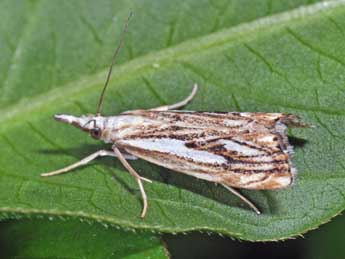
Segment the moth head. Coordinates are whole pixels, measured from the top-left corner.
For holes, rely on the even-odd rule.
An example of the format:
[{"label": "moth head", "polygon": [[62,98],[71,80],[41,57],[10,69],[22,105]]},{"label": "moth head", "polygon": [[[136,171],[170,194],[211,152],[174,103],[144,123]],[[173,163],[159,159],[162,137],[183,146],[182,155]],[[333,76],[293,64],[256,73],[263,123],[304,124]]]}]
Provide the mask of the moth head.
[{"label": "moth head", "polygon": [[105,118],[101,116],[89,115],[83,115],[80,117],[69,115],[60,114],[58,115],[54,115],[54,119],[58,121],[60,121],[67,124],[70,124],[90,134],[90,136],[96,139],[100,139],[102,138],[105,126]]}]

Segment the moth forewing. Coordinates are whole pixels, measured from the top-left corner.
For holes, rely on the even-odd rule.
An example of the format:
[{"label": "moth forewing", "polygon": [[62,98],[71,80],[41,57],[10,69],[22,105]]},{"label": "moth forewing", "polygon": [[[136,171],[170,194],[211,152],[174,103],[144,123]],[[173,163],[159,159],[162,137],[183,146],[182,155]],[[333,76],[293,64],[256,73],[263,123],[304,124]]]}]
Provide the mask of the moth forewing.
[{"label": "moth forewing", "polygon": [[270,114],[256,113],[221,113],[174,111],[157,111],[137,110],[117,117],[122,127],[113,131],[112,141],[116,143],[118,147],[133,155],[164,167],[209,181],[225,184],[232,187],[252,189],[274,189],[287,187],[292,183],[295,171],[291,162],[292,148],[287,141],[285,123],[290,115],[275,113]]}]

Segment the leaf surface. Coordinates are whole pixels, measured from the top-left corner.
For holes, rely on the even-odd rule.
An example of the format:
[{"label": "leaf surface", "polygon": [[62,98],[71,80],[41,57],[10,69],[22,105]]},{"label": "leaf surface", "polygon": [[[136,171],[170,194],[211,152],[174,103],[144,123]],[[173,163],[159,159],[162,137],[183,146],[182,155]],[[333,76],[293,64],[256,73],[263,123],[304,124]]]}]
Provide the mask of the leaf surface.
[{"label": "leaf surface", "polygon": [[[29,14],[24,10],[19,19],[26,19],[24,23],[15,23],[17,36],[1,49],[5,54],[1,66],[10,64],[1,77],[2,89],[0,143],[2,148],[0,160],[0,210],[2,218],[34,217],[40,215],[85,218],[129,228],[135,228],[161,232],[210,231],[248,240],[278,240],[301,234],[325,222],[343,210],[345,205],[344,117],[345,19],[345,1],[326,2],[290,10],[304,2],[273,1],[269,12],[266,7],[241,1],[200,3],[196,1],[185,4],[166,2],[135,2],[130,6],[105,2],[93,7],[76,2],[33,1]],[[137,14],[134,18],[106,97],[103,109],[105,115],[116,114],[129,109],[148,108],[179,101],[189,93],[192,84],[196,82],[200,85],[200,91],[186,110],[287,112],[299,115],[308,123],[315,125],[315,129],[295,129],[288,131],[296,151],[293,161],[298,170],[296,182],[291,188],[274,191],[241,191],[261,209],[264,214],[257,216],[235,197],[219,186],[155,166],[143,161],[131,162],[141,175],[154,180],[154,184],[145,184],[149,200],[149,212],[144,221],[138,217],[141,207],[139,192],[135,182],[116,160],[109,158],[100,159],[85,167],[65,175],[43,179],[38,174],[65,166],[107,146],[90,139],[74,128],[53,122],[51,116],[56,113],[69,113],[77,115],[94,112],[106,72],[106,67],[114,45],[112,35],[118,35],[130,7]],[[6,52],[6,46],[13,49],[11,56]],[[11,37],[2,28],[1,35]],[[116,32],[111,23],[115,19]],[[11,12],[22,10],[12,7]]]}]

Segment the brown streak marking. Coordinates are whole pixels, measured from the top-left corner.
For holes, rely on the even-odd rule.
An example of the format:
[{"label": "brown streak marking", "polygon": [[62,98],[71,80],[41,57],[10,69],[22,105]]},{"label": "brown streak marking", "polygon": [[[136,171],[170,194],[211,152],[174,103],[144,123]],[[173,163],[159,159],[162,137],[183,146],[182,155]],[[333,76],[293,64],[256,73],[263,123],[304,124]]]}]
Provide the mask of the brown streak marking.
[{"label": "brown streak marking", "polygon": [[[128,115],[139,115],[145,117],[155,118],[159,117],[163,117],[163,119],[169,117],[174,117],[179,120],[183,117],[188,117],[188,115],[193,116],[207,117],[216,118],[220,118],[224,119],[224,115],[228,115],[226,118],[238,119],[239,118],[246,120],[250,120],[254,121],[258,124],[263,126],[268,125],[271,127],[275,125],[279,121],[286,125],[291,121],[289,114],[277,113],[275,114],[275,118],[272,118],[273,115],[270,113],[257,112],[247,113],[252,116],[245,116],[239,115],[241,114],[237,112],[211,112],[215,114],[215,115],[208,112],[191,112],[185,111],[181,112],[175,111],[177,112],[167,111],[157,111],[137,110],[132,111],[127,111],[121,114]],[[219,113],[219,117],[217,114]]]},{"label": "brown streak marking", "polygon": [[290,181],[289,185],[291,185],[293,178],[290,172],[286,173],[274,174],[267,174],[266,176],[270,178],[267,182],[266,178],[263,182],[262,178],[258,185],[254,186],[249,186],[248,187],[249,183],[243,184],[237,184],[240,180],[235,178],[237,177],[225,178],[223,183],[230,186],[255,190],[274,189],[280,189],[287,186],[282,186],[282,185],[276,182],[276,178],[279,177],[289,176],[290,177]]},{"label": "brown streak marking", "polygon": [[139,139],[158,138],[156,139],[167,138],[181,140],[186,140],[186,141],[199,138],[203,138],[207,135],[206,134],[205,132],[195,133],[190,133],[180,134],[172,133],[168,131],[163,134],[161,134],[165,132],[164,131],[162,132],[157,132],[157,134],[155,134],[156,132],[151,133],[151,132],[146,133],[142,134],[134,134],[126,136],[124,139]]},{"label": "brown streak marking", "polygon": [[[262,165],[275,164],[273,165],[283,164],[287,163],[288,160],[272,160],[271,162],[259,161],[253,161],[245,159],[235,159],[232,157],[230,157],[222,155],[225,159],[227,159],[229,163],[234,164],[249,164]],[[216,154],[218,155],[217,152]]]},{"label": "brown streak marking", "polygon": [[241,145],[251,148],[268,153],[268,155],[271,155],[276,153],[278,152],[273,152],[270,150],[262,147],[258,147],[251,144],[242,142],[238,140],[226,138],[222,138],[225,139],[227,139],[232,141],[240,145]]},{"label": "brown streak marking", "polygon": [[[158,138],[169,137],[181,140],[192,140],[196,138],[203,138],[207,136],[215,136],[215,138],[220,139],[221,139],[220,135],[221,136],[225,134],[216,130],[205,130],[197,128],[196,129],[187,127],[169,126],[170,127],[166,127],[158,129],[149,130],[143,133],[127,135],[125,138],[127,139],[144,138]],[[237,134],[234,130],[233,135]],[[193,129],[194,131],[196,133],[193,133]]]},{"label": "brown streak marking", "polygon": [[210,143],[215,142],[219,140],[230,140],[240,145],[246,146],[257,150],[262,151],[266,153],[273,154],[277,153],[278,152],[274,152],[272,153],[271,151],[264,148],[255,146],[248,143],[244,143],[238,140],[233,139],[233,137],[237,137],[233,135],[225,135],[227,136],[221,135],[223,136],[216,137],[212,139],[205,141],[206,143],[205,145]]},{"label": "brown streak marking", "polygon": [[[222,155],[223,157],[227,155],[222,152],[231,152],[231,150],[226,149],[223,144],[214,143],[212,143],[222,139],[230,139],[227,137],[217,137],[213,139],[205,142],[207,143],[199,143],[196,141],[191,142],[184,144],[187,146],[186,147],[198,150],[206,150],[215,151],[214,154]],[[234,151],[233,152],[232,154],[227,156],[228,157],[232,158],[234,156],[239,158],[243,157],[244,158],[253,158],[258,157],[267,156],[266,149],[262,150],[261,148],[257,148],[255,147],[256,150],[264,151],[266,154],[262,155],[250,156],[239,156],[237,155],[238,153]],[[276,152],[269,151],[271,152],[268,155],[272,157],[276,154],[282,155],[283,154],[279,148]],[[241,143],[241,142],[234,140],[230,140],[233,141],[237,143]],[[243,145],[252,147],[252,145],[245,145],[246,143]]]},{"label": "brown streak marking", "polygon": [[[239,116],[231,116],[235,114],[228,113],[228,116],[219,115],[207,113],[206,112],[204,113],[195,113],[190,115],[191,118],[196,117],[202,119],[206,117],[209,118],[218,120],[222,122],[227,119],[234,120],[239,120],[246,121],[247,123],[247,124],[253,121],[253,119],[247,117]],[[244,122],[243,124],[245,124]]]},{"label": "brown streak marking", "polygon": [[[139,115],[145,117],[162,121],[167,121],[167,118],[173,119],[175,121],[181,121],[192,124],[198,123],[203,125],[208,124],[214,125],[215,124],[224,126],[226,128],[238,128],[244,126],[235,126],[231,127],[224,124],[224,119],[229,119],[238,120],[239,118],[248,122],[246,123],[250,123],[253,119],[241,116],[240,117],[236,116],[230,116],[235,114],[233,113],[227,113],[230,115],[227,117],[223,116],[219,116],[207,113],[191,112],[178,112],[156,111],[148,111],[143,110],[139,111],[129,112],[125,115]],[[205,117],[212,118],[209,120],[205,121]]]},{"label": "brown streak marking", "polygon": [[[271,174],[273,174],[281,172],[281,169],[258,170],[252,169],[230,169],[231,165],[225,164],[214,165],[209,163],[197,162],[191,159],[183,157],[180,157],[176,155],[168,153],[166,153],[158,151],[150,151],[139,148],[126,145],[120,145],[118,146],[124,149],[129,153],[131,153],[130,150],[133,150],[139,153],[146,154],[148,155],[146,156],[155,157],[151,154],[155,154],[159,156],[166,156],[171,158],[173,157],[177,160],[181,161],[185,163],[187,162],[201,166],[208,166],[212,165],[211,168],[216,168],[220,167],[224,170],[227,170],[234,173],[250,174],[254,173],[263,172]],[[285,169],[290,170],[290,167]],[[288,164],[285,165],[289,166]]]},{"label": "brown streak marking", "polygon": [[271,156],[273,161],[268,162],[262,161],[255,161],[254,162],[255,158],[261,157],[266,155],[253,156],[247,157],[249,156],[240,156],[236,155],[239,153],[234,152],[234,154],[231,153],[227,150],[217,150],[218,148],[223,146],[214,146],[216,147],[212,147],[202,150],[207,150],[214,151],[212,153],[223,157],[232,163],[239,163],[241,162],[257,164],[272,164],[286,162],[288,159],[284,156],[283,159],[280,155],[284,155],[281,152],[278,153],[280,153],[278,157]]},{"label": "brown streak marking", "polygon": [[262,183],[263,182],[268,178],[271,176],[267,174],[268,175],[263,175],[265,176],[258,180],[255,180],[245,183],[245,185],[249,185],[260,182]]}]

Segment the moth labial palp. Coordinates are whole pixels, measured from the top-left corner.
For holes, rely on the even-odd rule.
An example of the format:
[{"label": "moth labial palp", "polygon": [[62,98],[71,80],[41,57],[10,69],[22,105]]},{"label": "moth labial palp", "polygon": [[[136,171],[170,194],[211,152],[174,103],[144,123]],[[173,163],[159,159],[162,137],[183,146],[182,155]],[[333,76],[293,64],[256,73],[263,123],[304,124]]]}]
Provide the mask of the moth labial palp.
[{"label": "moth labial palp", "polygon": [[293,166],[291,160],[294,148],[289,144],[286,132],[287,127],[308,127],[296,115],[280,113],[242,112],[207,112],[181,111],[177,110],[192,100],[196,93],[198,87],[195,83],[191,93],[187,98],[175,104],[162,106],[146,110],[134,110],[126,111],[116,116],[101,116],[101,107],[105,91],[108,85],[115,59],[120,48],[127,28],[130,15],[125,25],[120,42],[114,54],[106,81],[98,103],[96,115],[84,115],[80,117],[62,114],[53,116],[58,121],[72,125],[88,133],[94,138],[112,144],[112,150],[100,150],[73,164],[59,170],[43,174],[41,176],[52,176],[68,172],[101,156],[109,156],[118,158],[121,163],[136,180],[142,197],[143,205],[141,217],[145,217],[148,205],[146,192],[142,181],[152,182],[148,179],[140,176],[126,160],[140,158],[160,166],[201,179],[221,184],[228,190],[237,196],[249,206],[259,215],[261,211],[250,201],[233,188],[240,188],[258,190],[268,190],[284,188],[292,184],[296,170]]}]

